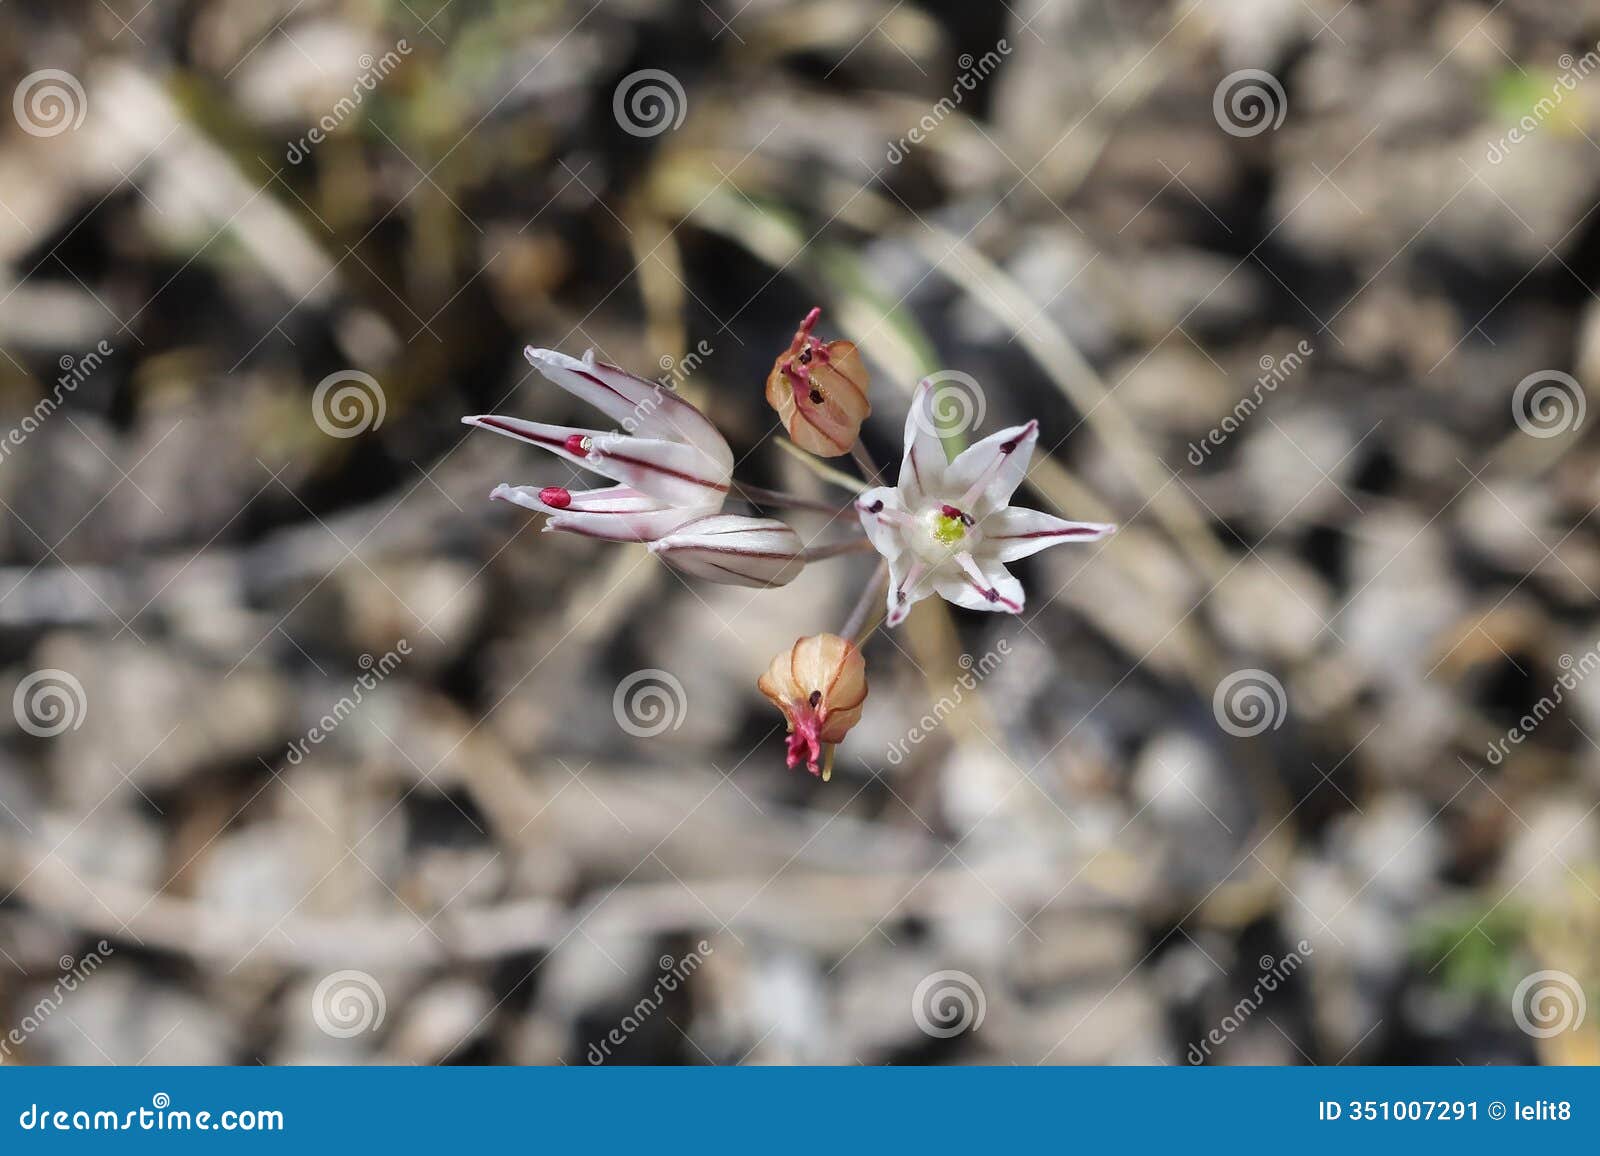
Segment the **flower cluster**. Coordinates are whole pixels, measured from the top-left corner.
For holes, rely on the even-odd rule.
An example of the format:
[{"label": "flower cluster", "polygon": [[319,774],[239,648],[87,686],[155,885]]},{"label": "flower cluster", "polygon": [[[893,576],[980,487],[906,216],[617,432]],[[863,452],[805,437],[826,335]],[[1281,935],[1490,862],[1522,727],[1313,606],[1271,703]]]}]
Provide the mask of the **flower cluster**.
[{"label": "flower cluster", "polygon": [[[929,381],[917,386],[906,423],[903,458],[896,485],[861,489],[853,498],[861,534],[811,546],[790,526],[776,518],[723,511],[731,496],[754,507],[817,508],[812,499],[735,484],[733,450],[706,415],[665,385],[638,377],[587,354],[581,359],[530,346],[525,356],[546,379],[589,404],[629,433],[556,425],[497,415],[471,416],[462,421],[535,446],[616,483],[592,489],[498,485],[489,496],[548,515],[543,529],[640,544],[679,573],[707,581],[770,588],[789,583],[808,563],[861,549],[881,555],[879,573],[841,633],[804,636],[774,659],[756,686],[782,713],[788,730],[787,761],[827,780],[835,746],[860,719],[868,689],[860,645],[872,631],[867,614],[882,576],[887,576],[886,624],[902,623],[916,602],[932,594],[966,609],[1021,614],[1025,592],[1005,564],[1065,541],[1093,541],[1114,531],[1112,525],[1069,521],[1041,511],[1011,506],[1038,439],[1037,421],[995,432],[949,459],[937,431]],[[820,457],[854,455],[869,477],[875,473],[858,438],[869,412],[869,374],[854,343],[814,336],[820,310],[812,309],[767,377],[766,397],[795,445]]]}]

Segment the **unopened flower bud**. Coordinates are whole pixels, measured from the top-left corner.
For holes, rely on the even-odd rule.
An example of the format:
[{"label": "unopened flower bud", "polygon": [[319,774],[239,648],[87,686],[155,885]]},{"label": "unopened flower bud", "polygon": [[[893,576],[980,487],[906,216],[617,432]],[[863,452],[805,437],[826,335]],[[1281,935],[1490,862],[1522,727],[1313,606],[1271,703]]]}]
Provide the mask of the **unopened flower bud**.
[{"label": "unopened flower bud", "polygon": [[815,307],[802,322],[789,348],[777,359],[767,381],[765,397],[782,421],[791,439],[804,450],[822,457],[840,456],[849,452],[858,439],[862,423],[871,412],[868,399],[869,375],[854,343],[842,339],[825,343],[811,334],[821,310]]},{"label": "unopened flower bud", "polygon": [[649,544],[648,549],[674,568],[698,577],[726,584],[760,587],[782,586],[798,575],[805,565],[804,545],[795,531],[779,520],[735,515],[714,515],[693,520]]},{"label": "unopened flower bud", "polygon": [[782,712],[788,726],[787,765],[792,768],[804,760],[809,771],[826,781],[831,775],[833,748],[860,719],[867,690],[864,661],[856,645],[837,635],[827,634],[798,639],[793,647],[775,656],[767,672],[757,682],[758,689]]}]

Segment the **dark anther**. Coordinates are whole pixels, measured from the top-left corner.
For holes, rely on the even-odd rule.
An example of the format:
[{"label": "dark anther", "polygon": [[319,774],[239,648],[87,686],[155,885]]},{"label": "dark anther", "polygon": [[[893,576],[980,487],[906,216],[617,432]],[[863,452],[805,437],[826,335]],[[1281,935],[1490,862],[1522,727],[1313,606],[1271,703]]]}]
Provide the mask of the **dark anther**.
[{"label": "dark anther", "polygon": [[822,698],[822,692],[819,690],[813,690],[810,694],[808,700],[810,707],[815,708],[819,705]]},{"label": "dark anther", "polygon": [[998,601],[1000,596],[998,590],[992,588],[984,592],[987,600],[992,603]]},{"label": "dark anther", "polygon": [[809,391],[809,399],[814,404],[822,404],[824,397],[820,390],[814,388]]},{"label": "dark anther", "polygon": [[875,514],[881,512],[884,507],[884,504],[882,500],[877,500],[867,507],[867,512]]},{"label": "dark anther", "polygon": [[1000,447],[1001,453],[1009,454],[1015,451],[1022,438],[1018,437],[1002,444]]},{"label": "dark anther", "polygon": [[801,352],[798,359],[801,364],[809,364],[812,359],[812,351],[808,348]]}]

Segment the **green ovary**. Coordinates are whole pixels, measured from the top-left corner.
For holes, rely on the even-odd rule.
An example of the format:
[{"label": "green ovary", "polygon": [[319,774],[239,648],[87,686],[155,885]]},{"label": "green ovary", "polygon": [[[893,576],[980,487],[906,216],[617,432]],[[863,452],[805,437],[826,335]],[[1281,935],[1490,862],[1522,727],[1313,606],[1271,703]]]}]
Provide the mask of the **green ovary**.
[{"label": "green ovary", "polygon": [[947,548],[955,546],[965,538],[965,528],[960,518],[939,513],[934,519],[932,535],[935,540]]}]

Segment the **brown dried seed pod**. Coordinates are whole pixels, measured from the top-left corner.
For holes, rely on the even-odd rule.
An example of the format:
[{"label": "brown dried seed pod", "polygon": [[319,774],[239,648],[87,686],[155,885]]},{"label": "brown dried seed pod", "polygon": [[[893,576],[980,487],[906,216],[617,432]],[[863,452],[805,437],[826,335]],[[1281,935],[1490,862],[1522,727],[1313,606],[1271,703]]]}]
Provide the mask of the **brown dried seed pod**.
[{"label": "brown dried seed pod", "polygon": [[856,645],[837,635],[825,634],[798,639],[792,647],[775,656],[767,672],[758,679],[757,687],[782,712],[788,726],[787,765],[794,768],[803,759],[811,773],[829,777],[819,766],[824,754],[823,748],[838,743],[860,720],[868,690],[863,659]]},{"label": "brown dried seed pod", "polygon": [[815,307],[800,325],[789,348],[777,360],[767,380],[765,397],[779,416],[792,440],[804,450],[825,458],[847,454],[858,439],[862,423],[871,412],[868,398],[869,374],[853,342],[839,340],[825,343],[811,334],[821,310]]}]

